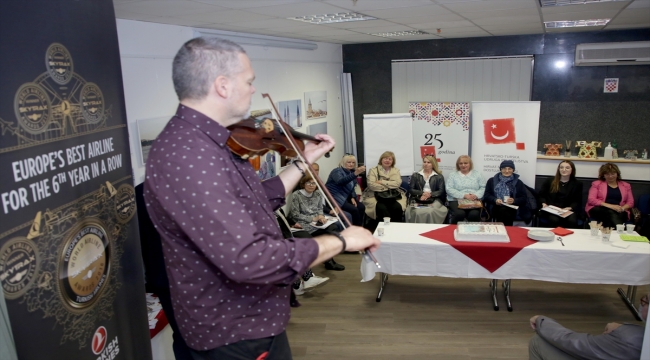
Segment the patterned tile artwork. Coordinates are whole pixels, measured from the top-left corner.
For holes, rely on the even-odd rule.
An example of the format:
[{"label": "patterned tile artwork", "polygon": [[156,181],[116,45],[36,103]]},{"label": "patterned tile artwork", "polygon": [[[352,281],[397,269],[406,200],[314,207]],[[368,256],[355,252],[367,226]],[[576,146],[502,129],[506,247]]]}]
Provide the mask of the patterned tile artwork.
[{"label": "patterned tile artwork", "polygon": [[469,102],[409,102],[409,112],[411,113],[413,120],[427,121],[435,125],[443,125],[448,128],[451,124],[461,125],[464,131],[469,131],[469,127],[470,111]]}]

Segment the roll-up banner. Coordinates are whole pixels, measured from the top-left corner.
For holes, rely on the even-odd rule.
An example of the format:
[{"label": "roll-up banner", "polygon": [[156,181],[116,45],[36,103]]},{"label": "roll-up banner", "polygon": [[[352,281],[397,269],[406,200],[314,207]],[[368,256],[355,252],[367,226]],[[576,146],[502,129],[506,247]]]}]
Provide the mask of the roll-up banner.
[{"label": "roll-up banner", "polygon": [[472,141],[471,156],[475,169],[482,172],[484,177],[488,179],[498,173],[500,163],[505,159],[513,160],[515,164],[515,173],[519,174],[522,181],[527,185],[534,188],[535,180],[537,154],[536,150],[538,135],[540,107],[540,102],[472,102]]},{"label": "roll-up banner", "polygon": [[381,155],[386,151],[392,151],[395,155],[395,165],[400,171],[401,176],[410,176],[414,171],[413,135],[411,113],[392,113],[390,114],[364,114],[363,122],[364,140],[364,148],[366,171],[369,172],[371,168],[378,165],[378,161]]},{"label": "roll-up banner", "polygon": [[426,155],[433,155],[438,161],[438,167],[446,178],[451,172],[455,171],[455,166],[458,156],[469,154],[469,134],[470,114],[468,102],[409,102],[409,109],[413,122],[414,167],[417,172],[422,168],[422,158]]},{"label": "roll-up banner", "polygon": [[115,17],[112,0],[77,1],[73,0],[2,0],[0,11],[6,18],[0,25],[0,70],[3,74],[0,86],[0,282],[5,299],[19,359],[151,359],[151,350],[147,322],[142,262],[139,242],[132,173]]}]

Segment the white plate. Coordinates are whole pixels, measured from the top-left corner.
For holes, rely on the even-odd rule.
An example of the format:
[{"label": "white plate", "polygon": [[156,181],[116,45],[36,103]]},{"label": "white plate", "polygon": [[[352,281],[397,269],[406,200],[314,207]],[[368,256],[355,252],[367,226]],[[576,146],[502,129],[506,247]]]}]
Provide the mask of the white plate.
[{"label": "white plate", "polygon": [[555,234],[549,231],[545,230],[530,230],[527,235],[527,237],[533,240],[545,242],[548,241],[553,241],[555,238]]}]

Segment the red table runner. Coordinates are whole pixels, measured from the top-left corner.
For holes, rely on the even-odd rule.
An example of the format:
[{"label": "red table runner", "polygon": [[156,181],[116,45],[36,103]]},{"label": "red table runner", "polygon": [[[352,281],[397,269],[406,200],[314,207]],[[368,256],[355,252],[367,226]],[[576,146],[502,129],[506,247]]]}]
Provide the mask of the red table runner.
[{"label": "red table runner", "polygon": [[459,242],[454,239],[454,232],[458,226],[450,225],[445,227],[420,234],[422,236],[449,244],[456,249],[492,273],[497,270],[525,247],[536,242],[527,238],[528,229],[509,226],[505,226],[510,239],[510,243],[482,242]]}]

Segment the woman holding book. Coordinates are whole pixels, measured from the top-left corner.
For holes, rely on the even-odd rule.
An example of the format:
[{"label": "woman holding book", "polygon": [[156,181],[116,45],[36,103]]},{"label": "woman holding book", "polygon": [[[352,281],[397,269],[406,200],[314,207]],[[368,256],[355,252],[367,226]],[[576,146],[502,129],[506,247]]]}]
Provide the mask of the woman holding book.
[{"label": "woman holding book", "polygon": [[524,183],[519,179],[519,175],[514,173],[515,169],[515,163],[511,160],[503,160],[500,165],[500,172],[487,181],[485,193],[485,204],[496,205],[492,207],[492,217],[498,222],[502,222],[507,226],[512,226],[519,211],[521,217],[525,219],[527,215],[530,215],[530,211],[527,206],[527,198],[526,189]]},{"label": "woman holding book", "polygon": [[[480,221],[480,207],[470,208],[472,201],[477,207],[484,195],[486,183],[481,173],[473,169],[473,164],[471,158],[467,155],[461,155],[456,162],[456,171],[450,174],[447,180],[446,191],[447,189],[447,198],[452,214],[452,224],[456,224],[461,221],[467,221],[476,222]],[[466,208],[459,208],[459,201],[466,204]]]},{"label": "woman holding book", "polygon": [[[316,183],[310,175],[306,175],[300,180],[299,184],[301,189],[294,192],[291,199],[290,218],[295,221],[298,226],[294,225],[294,227],[302,229],[307,232],[313,237],[325,234],[338,233],[337,225],[333,223],[326,227],[324,226],[327,222],[323,212],[323,197],[321,193],[317,188]],[[324,263],[326,269],[340,271],[346,269],[343,265],[336,263],[333,258]]]},{"label": "woman holding book", "polygon": [[[566,228],[577,228],[578,213],[582,202],[582,194],[583,188],[582,183],[577,180],[575,176],[576,172],[574,163],[569,160],[563,160],[558,166],[555,176],[546,180],[543,184],[539,194],[539,199],[542,204],[542,209],[539,210],[538,214],[542,223],[547,227],[554,228],[560,226]],[[567,212],[573,212],[567,216]]]},{"label": "woman holding book", "polygon": [[405,213],[406,222],[415,223],[427,223],[442,224],[446,217],[448,211],[444,204],[446,195],[445,186],[445,181],[438,167],[437,161],[432,155],[426,155],[423,159],[423,168],[411,176],[409,193],[410,193],[411,200],[416,207],[410,206]]},{"label": "woman holding book", "polygon": [[629,220],[629,213],[631,208],[634,207],[634,199],[630,184],[621,180],[621,174],[617,165],[612,163],[606,163],[599,168],[598,180],[593,182],[590,189],[586,206],[586,211],[592,219],[603,223],[603,227],[615,228],[616,224],[623,224]]}]

